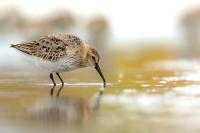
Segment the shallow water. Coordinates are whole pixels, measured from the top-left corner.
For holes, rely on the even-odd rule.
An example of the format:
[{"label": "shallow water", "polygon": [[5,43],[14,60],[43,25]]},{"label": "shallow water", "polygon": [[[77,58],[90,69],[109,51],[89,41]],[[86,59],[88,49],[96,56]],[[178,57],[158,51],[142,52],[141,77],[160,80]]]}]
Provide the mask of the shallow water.
[{"label": "shallow water", "polygon": [[[172,53],[159,51],[146,52],[138,54],[121,54],[113,59],[114,63],[110,67],[106,66],[103,68],[108,85],[104,93],[100,93],[101,84],[101,80],[95,72],[90,69],[74,71],[67,74],[62,74],[65,81],[65,85],[59,97],[49,95],[49,91],[51,87],[51,83],[46,73],[36,72],[30,72],[7,70],[2,71],[0,78],[0,132],[21,133],[34,132],[62,132],[78,132],[93,132],[97,133],[99,132],[120,133],[124,132],[129,133],[169,133],[167,132],[175,133],[179,132],[183,133],[200,132],[199,122],[200,123],[200,63],[196,60],[191,60],[175,59]],[[56,87],[55,93],[60,88]]]}]

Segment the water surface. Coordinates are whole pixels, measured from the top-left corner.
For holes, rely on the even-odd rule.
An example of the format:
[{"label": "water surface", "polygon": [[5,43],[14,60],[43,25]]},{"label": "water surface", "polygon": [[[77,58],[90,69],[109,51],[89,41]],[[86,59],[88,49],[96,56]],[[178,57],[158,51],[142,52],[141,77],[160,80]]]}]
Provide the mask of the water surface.
[{"label": "water surface", "polygon": [[[200,64],[197,60],[175,59],[173,53],[166,51],[157,50],[148,52],[138,53],[117,53],[116,56],[112,57],[112,61],[103,61],[101,65],[106,64],[103,68],[108,85],[104,93],[100,93],[101,84],[101,80],[95,70],[89,68],[68,73],[62,74],[65,82],[65,86],[62,91],[59,97],[48,95],[52,84],[46,72],[41,72],[25,71],[17,69],[13,70],[5,68],[1,70],[0,83],[0,131],[13,133],[42,132],[70,133],[75,132],[87,133],[91,132],[100,133],[106,132],[111,133],[120,133],[124,132],[129,133],[169,133],[167,132],[175,133],[180,132],[185,133],[200,132],[199,125],[200,121]],[[55,91],[59,90],[59,85]]]}]

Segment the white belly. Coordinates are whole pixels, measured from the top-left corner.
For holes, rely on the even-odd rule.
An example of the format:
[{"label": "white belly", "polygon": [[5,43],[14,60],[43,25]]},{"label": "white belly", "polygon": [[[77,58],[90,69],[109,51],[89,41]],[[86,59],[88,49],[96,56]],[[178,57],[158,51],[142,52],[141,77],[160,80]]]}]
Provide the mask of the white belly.
[{"label": "white belly", "polygon": [[35,64],[40,67],[49,71],[50,72],[54,72],[69,71],[73,70],[79,67],[80,65],[80,59],[70,58],[63,58],[55,62],[47,61],[45,61],[42,59],[35,57],[37,59],[34,59]]}]

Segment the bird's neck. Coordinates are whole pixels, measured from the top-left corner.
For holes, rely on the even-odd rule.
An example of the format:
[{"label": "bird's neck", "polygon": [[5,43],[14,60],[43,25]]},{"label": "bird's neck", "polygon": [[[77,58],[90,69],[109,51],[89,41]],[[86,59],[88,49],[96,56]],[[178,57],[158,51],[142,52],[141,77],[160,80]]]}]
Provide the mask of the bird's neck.
[{"label": "bird's neck", "polygon": [[87,59],[87,55],[90,48],[89,45],[85,44],[84,43],[81,47],[80,53],[81,51],[80,56],[81,54],[81,65],[82,67],[86,67],[87,65],[88,60]]}]

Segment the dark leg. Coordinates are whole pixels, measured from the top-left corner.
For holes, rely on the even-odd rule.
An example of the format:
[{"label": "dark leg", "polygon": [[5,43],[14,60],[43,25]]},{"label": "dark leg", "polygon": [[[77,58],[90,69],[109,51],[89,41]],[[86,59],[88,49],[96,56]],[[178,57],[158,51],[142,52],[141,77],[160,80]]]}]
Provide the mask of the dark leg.
[{"label": "dark leg", "polygon": [[49,73],[51,74],[49,76],[53,83],[53,86],[50,91],[50,95],[53,96],[53,92],[56,85],[56,84],[53,77],[53,73]]},{"label": "dark leg", "polygon": [[57,95],[58,97],[61,91],[64,86],[64,83],[58,72],[56,72],[56,73],[60,80],[62,84],[57,93]]}]

